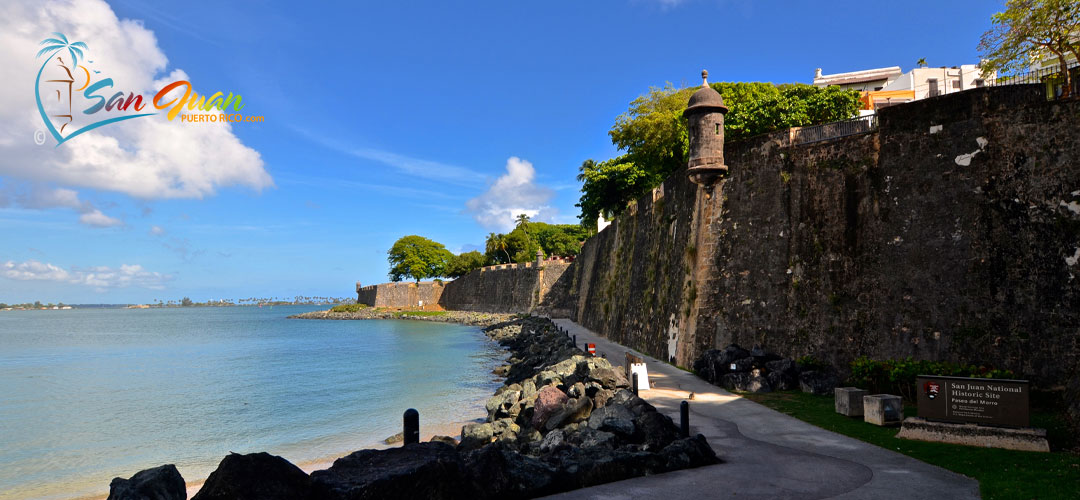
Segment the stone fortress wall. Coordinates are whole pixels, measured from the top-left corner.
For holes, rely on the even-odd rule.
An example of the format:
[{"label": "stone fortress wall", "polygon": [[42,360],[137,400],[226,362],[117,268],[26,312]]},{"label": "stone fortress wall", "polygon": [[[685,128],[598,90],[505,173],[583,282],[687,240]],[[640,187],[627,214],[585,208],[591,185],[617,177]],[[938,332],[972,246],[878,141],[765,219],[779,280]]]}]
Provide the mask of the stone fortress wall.
[{"label": "stone fortress wall", "polygon": [[725,145],[727,176],[708,188],[689,182],[685,171],[673,174],[661,186],[632,203],[616,221],[588,241],[574,262],[497,266],[479,270],[440,287],[422,284],[415,293],[391,287],[360,292],[361,302],[391,306],[418,300],[425,285],[442,308],[478,311],[531,312],[569,318],[618,342],[686,368],[705,350],[730,344],[760,344],[789,356],[813,355],[845,368],[855,357],[928,359],[981,364],[1010,369],[1041,387],[1054,387],[1076,378],[1080,346],[1080,99],[1047,101],[1041,87],[1021,85],[970,90],[879,110],[879,129],[828,141],[792,146],[788,130]]},{"label": "stone fortress wall", "polygon": [[455,310],[509,313],[527,313],[536,311],[558,279],[570,266],[571,260],[556,257],[540,261],[488,266],[474,271],[455,280],[443,282],[401,282],[364,286],[357,284],[357,302],[371,306],[395,309]]},{"label": "stone fortress wall", "polygon": [[567,311],[574,320],[620,343],[688,368],[704,350],[729,344],[760,344],[789,356],[815,355],[843,367],[858,356],[947,360],[1008,368],[1042,386],[1056,386],[1076,377],[1080,338],[1080,99],[1047,101],[1039,85],[975,89],[880,110],[878,130],[792,148],[786,130],[725,146],[729,175],[707,189],[691,183],[684,172],[676,172],[652,193],[641,198],[605,230],[589,240],[542,308]]}]

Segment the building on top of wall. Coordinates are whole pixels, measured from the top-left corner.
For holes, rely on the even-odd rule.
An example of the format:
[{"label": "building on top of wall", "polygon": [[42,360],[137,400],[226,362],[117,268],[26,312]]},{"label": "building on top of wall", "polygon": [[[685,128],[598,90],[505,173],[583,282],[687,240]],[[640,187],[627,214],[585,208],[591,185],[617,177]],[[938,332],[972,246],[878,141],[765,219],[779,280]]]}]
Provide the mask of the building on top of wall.
[{"label": "building on top of wall", "polygon": [[970,64],[958,66],[933,68],[925,67],[915,68],[905,73],[901,72],[900,67],[885,68],[827,75],[822,75],[820,68],[816,70],[813,85],[820,87],[837,85],[845,89],[860,90],[862,105],[859,111],[861,115],[871,114],[881,108],[984,86],[987,80],[993,80],[993,76],[985,80],[981,75],[981,70],[978,65]]}]

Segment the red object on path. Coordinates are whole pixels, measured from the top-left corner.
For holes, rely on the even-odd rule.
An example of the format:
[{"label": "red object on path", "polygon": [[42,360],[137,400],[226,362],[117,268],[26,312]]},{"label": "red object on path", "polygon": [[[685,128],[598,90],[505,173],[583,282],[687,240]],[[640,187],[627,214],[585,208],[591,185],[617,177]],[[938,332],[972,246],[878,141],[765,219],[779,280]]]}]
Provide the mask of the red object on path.
[{"label": "red object on path", "polygon": [[588,343],[587,346],[587,350],[590,355],[594,357],[595,357],[596,353],[596,348],[595,343]]}]

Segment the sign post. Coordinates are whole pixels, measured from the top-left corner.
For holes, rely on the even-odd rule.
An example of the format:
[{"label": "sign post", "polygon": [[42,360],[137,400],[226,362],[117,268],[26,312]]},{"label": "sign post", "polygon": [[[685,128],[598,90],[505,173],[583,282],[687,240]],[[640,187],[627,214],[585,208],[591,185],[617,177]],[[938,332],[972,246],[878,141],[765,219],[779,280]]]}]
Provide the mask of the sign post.
[{"label": "sign post", "polygon": [[1024,380],[991,379],[925,375],[917,377],[917,417],[909,417],[903,421],[898,438],[1028,451],[1050,452],[1045,429],[1029,428],[1029,382]]},{"label": "sign post", "polygon": [[1022,380],[991,379],[939,376],[918,376],[917,380],[918,406],[918,416],[930,420],[957,423],[969,423],[1013,427],[1029,427],[1029,382]]}]

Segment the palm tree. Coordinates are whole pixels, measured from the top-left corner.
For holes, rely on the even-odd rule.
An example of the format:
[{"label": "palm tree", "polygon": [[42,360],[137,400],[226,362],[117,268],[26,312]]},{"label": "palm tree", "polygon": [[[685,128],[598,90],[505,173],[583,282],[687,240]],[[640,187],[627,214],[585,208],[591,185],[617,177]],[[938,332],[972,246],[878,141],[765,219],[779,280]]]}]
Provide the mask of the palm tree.
[{"label": "palm tree", "polygon": [[522,213],[517,216],[515,220],[517,224],[516,228],[517,227],[523,227],[527,235],[527,226],[531,219],[526,214]]},{"label": "palm tree", "polygon": [[78,66],[78,59],[84,57],[83,51],[88,50],[88,46],[82,42],[70,42],[64,34],[57,32],[53,32],[56,38],[47,38],[39,44],[46,46],[37,53],[36,58],[47,53],[67,49],[71,57],[71,69],[74,71]]},{"label": "palm tree", "polygon": [[927,63],[926,58],[920,58],[919,60],[918,58],[917,65],[919,67],[926,67],[927,65]]},{"label": "palm tree", "polygon": [[504,235],[491,232],[487,239],[487,251],[492,252],[503,251],[506,255],[508,264],[512,261],[507,250],[508,246]]}]

